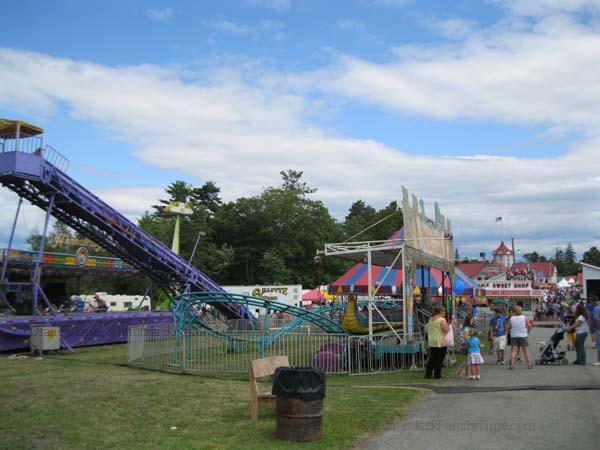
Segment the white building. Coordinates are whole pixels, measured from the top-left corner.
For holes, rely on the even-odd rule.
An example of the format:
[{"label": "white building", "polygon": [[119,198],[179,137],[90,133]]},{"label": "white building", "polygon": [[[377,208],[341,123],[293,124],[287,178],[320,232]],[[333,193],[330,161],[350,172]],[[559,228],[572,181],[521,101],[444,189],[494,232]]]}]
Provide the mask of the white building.
[{"label": "white building", "polygon": [[495,263],[503,264],[507,268],[511,267],[514,263],[514,256],[512,251],[505,245],[502,240],[500,245],[493,253],[493,259]]},{"label": "white building", "polygon": [[[277,302],[296,307],[301,307],[302,289],[302,285],[298,284],[296,285],[260,285],[242,286],[238,285],[234,286],[221,286],[229,293],[249,296]],[[252,313],[256,316],[265,314],[264,308],[253,308]]]},{"label": "white building", "polygon": [[595,266],[587,263],[581,262],[582,269],[583,275],[583,295],[585,299],[591,300],[595,300],[600,299],[600,267]]},{"label": "white building", "polygon": [[143,295],[111,295],[104,292],[97,292],[90,295],[82,295],[76,296],[83,300],[87,306],[97,307],[94,297],[97,295],[105,302],[108,307],[108,311],[111,312],[126,311],[131,308],[142,308],[146,307],[149,311],[151,307],[150,297],[147,296],[142,299]]}]

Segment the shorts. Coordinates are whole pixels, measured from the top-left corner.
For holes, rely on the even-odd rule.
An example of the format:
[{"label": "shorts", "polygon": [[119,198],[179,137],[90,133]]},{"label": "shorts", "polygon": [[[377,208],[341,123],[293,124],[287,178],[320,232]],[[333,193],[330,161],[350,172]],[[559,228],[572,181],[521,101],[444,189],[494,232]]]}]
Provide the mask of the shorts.
[{"label": "shorts", "polygon": [[460,352],[462,355],[466,355],[468,354],[467,347],[465,346],[461,346],[460,348]]},{"label": "shorts", "polygon": [[528,338],[526,337],[511,337],[511,346],[516,347],[528,347]]},{"label": "shorts", "polygon": [[468,358],[467,360],[469,365],[479,365],[484,363],[484,362],[483,358],[479,352],[474,352],[476,353],[470,353],[468,354]]},{"label": "shorts", "polygon": [[495,336],[493,342],[494,350],[497,351],[504,351],[506,346],[506,336]]}]

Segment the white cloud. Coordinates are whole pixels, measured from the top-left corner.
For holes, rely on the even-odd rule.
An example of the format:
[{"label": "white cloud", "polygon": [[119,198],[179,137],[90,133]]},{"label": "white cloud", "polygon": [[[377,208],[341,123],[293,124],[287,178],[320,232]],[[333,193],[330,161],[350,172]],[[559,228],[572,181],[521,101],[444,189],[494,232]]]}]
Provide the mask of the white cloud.
[{"label": "white cloud", "polygon": [[600,0],[492,0],[496,3],[500,4],[515,14],[527,16],[545,16],[565,12],[570,13],[584,11],[600,11]]},{"label": "white cloud", "polygon": [[[153,186],[145,187],[116,186],[112,188],[91,189],[95,194],[136,224],[139,217],[146,211],[151,211],[151,206],[157,203],[158,199],[165,198],[164,187]],[[30,249],[25,240],[33,233],[42,233],[45,215],[44,211],[25,200],[22,204],[13,242],[13,248]],[[0,191],[0,209],[5,213],[0,216],[0,248],[7,248],[12,226],[18,203],[18,195],[3,187]],[[55,219],[52,218],[49,227],[50,230]]]},{"label": "white cloud", "polygon": [[[41,232],[43,228],[44,218],[44,212],[40,209],[30,204],[26,201],[23,201],[15,231],[15,237],[13,243],[13,248],[26,248],[25,239],[33,232]],[[19,197],[14,193],[3,187],[0,190],[0,210],[4,212],[0,216],[0,247],[5,248],[7,247],[13,223],[17,208]]]},{"label": "white cloud", "polygon": [[[301,76],[278,76],[255,67],[252,76],[231,66],[211,72],[192,73],[188,70],[152,66],[112,67],[10,49],[0,49],[0,108],[16,111],[26,103],[28,115],[51,114],[58,104],[64,105],[73,117],[99,125],[136,147],[138,157],[159,168],[178,170],[200,180],[212,179],[221,187],[226,201],[259,192],[263,187],[279,183],[279,171],[288,168],[303,170],[308,184],[320,187],[316,195],[339,217],[343,217],[350,204],[359,198],[379,207],[399,198],[401,183],[429,202],[439,199],[443,212],[453,219],[459,249],[494,239],[498,231],[492,219],[504,216],[506,229],[543,252],[572,240],[580,246],[598,232],[600,187],[600,138],[595,138],[600,94],[592,79],[600,57],[590,48],[597,48],[598,38],[592,30],[565,22],[543,23],[529,33],[505,31],[492,37],[480,36],[452,46],[451,53],[432,46],[426,58],[406,57],[393,64],[376,64],[350,57],[320,72]],[[349,139],[323,130],[309,122],[315,107],[301,89],[320,85],[330,94],[372,103],[398,111],[443,118],[489,118],[520,123],[548,123],[587,130],[587,138],[564,155],[550,158],[450,157],[422,157],[369,140]],[[154,188],[102,190],[101,195],[131,217],[141,213],[153,199],[161,196],[162,186]]]},{"label": "white cloud", "polygon": [[320,86],[324,91],[394,110],[443,119],[467,118],[477,120],[490,120],[523,124],[549,124],[573,130],[600,131],[600,88],[596,74],[600,72],[600,33],[592,26],[581,25],[564,16],[555,16],[535,22],[528,30],[514,30],[510,25],[468,34],[465,39],[453,44],[448,43],[396,48],[397,60],[381,64],[350,56],[341,57],[337,65],[308,77],[308,84]]},{"label": "white cloud", "polygon": [[335,27],[339,29],[345,30],[356,31],[361,31],[365,29],[365,24],[359,21],[348,19],[338,19],[335,24]]},{"label": "white cloud", "polygon": [[252,30],[250,27],[238,24],[234,22],[223,20],[213,21],[211,24],[212,28],[221,31],[229,32],[233,34],[249,34]]},{"label": "white cloud", "polygon": [[271,9],[278,11],[286,11],[290,9],[292,4],[292,0],[244,0],[244,5],[251,7]]},{"label": "white cloud", "polygon": [[273,33],[276,40],[280,40],[283,36],[283,31],[286,27],[282,22],[264,20],[259,22],[255,25],[243,25],[235,22],[224,20],[217,20],[210,23],[210,26],[214,29],[219,31],[226,32],[236,35],[247,35],[259,33]]},{"label": "white cloud", "polygon": [[163,9],[149,9],[145,11],[146,17],[151,20],[166,23],[170,23],[174,15],[174,11],[170,8]]},{"label": "white cloud", "polygon": [[453,19],[439,20],[426,19],[421,22],[427,28],[431,29],[436,32],[441,36],[450,39],[462,39],[467,37],[473,33],[475,29],[475,22],[459,18],[451,18]]},{"label": "white cloud", "polygon": [[158,204],[158,199],[165,197],[164,187],[152,186],[124,187],[120,186],[116,186],[112,188],[105,188],[93,189],[94,194],[101,198],[104,201],[136,224],[138,219],[145,211],[152,211],[152,205]]}]

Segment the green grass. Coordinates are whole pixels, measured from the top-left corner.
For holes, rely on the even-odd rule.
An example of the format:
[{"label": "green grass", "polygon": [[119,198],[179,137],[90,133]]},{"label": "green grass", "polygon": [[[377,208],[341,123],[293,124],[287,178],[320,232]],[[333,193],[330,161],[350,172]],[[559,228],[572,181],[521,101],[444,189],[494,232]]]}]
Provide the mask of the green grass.
[{"label": "green grass", "polygon": [[422,371],[409,371],[361,376],[333,375],[327,377],[327,391],[324,403],[324,424],[322,441],[298,444],[273,440],[275,417],[272,408],[262,407],[259,421],[254,423],[249,420],[250,405],[248,381],[244,375],[229,375],[224,378],[194,375],[180,375],[133,368],[124,366],[126,345],[78,348],[75,354],[48,355],[42,360],[9,360],[7,355],[0,355],[0,372],[2,376],[0,387],[0,448],[14,449],[33,448],[95,449],[100,448],[123,449],[268,449],[272,448],[333,449],[349,448],[356,441],[382,429],[383,425],[400,418],[407,413],[407,405],[419,395],[418,390],[361,388],[357,386],[422,382]]}]

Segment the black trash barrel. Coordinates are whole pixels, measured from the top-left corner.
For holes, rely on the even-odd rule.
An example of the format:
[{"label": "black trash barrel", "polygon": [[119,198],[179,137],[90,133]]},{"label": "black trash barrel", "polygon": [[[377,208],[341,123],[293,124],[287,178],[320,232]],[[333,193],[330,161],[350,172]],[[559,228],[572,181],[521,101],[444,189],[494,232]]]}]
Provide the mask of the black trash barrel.
[{"label": "black trash barrel", "polygon": [[322,434],[323,412],[323,399],[325,395],[325,371],[319,368],[307,367],[278,367],[274,373],[272,393],[277,396],[276,405],[276,426],[275,437],[280,440],[297,441],[310,441],[319,440]]}]

